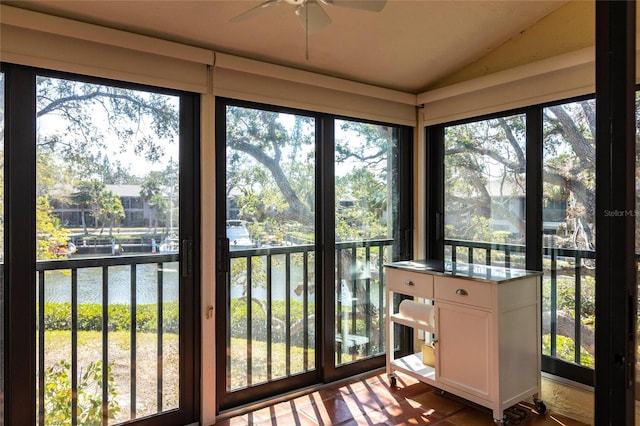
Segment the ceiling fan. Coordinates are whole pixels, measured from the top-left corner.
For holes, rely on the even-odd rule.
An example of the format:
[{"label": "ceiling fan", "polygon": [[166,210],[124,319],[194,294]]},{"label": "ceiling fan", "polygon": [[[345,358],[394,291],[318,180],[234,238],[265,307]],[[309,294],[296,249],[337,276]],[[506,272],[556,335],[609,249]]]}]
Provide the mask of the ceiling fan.
[{"label": "ceiling fan", "polygon": [[320,4],[327,6],[335,6],[362,10],[375,12],[379,12],[385,7],[387,0],[265,0],[260,4],[232,18],[230,22],[235,22],[244,21],[258,15],[266,9],[283,3],[295,6],[294,12],[305,31],[305,56],[308,61],[308,35],[317,32],[331,23],[331,19]]}]

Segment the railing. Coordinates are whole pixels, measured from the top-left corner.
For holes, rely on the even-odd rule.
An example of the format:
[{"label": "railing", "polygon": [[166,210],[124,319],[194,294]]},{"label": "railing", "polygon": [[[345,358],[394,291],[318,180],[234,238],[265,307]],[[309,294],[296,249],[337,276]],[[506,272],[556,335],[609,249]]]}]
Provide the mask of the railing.
[{"label": "railing", "polygon": [[[232,278],[231,287],[242,287],[243,291],[236,299],[245,301],[244,310],[231,304],[234,297],[228,292],[227,309],[227,347],[231,349],[227,359],[227,390],[232,390],[310,370],[315,366],[310,361],[310,356],[316,345],[309,340],[309,331],[315,316],[309,298],[310,275],[314,273],[313,263],[309,260],[315,250],[315,245],[289,246],[234,250],[230,251]],[[296,261],[301,269],[301,287],[297,289],[302,298],[301,305],[302,315],[292,324],[292,261]],[[280,315],[274,314],[274,273],[277,269],[283,272],[284,312]],[[292,368],[292,336],[297,329],[301,333],[303,354],[301,367]],[[253,365],[255,345],[257,341],[266,342],[266,361],[261,368]],[[274,371],[274,342],[284,345],[284,350],[276,350],[279,360],[284,360],[284,365]],[[243,359],[230,355],[243,341],[245,345]],[[232,343],[232,338],[237,339],[236,343]],[[263,312],[254,312],[255,308]],[[264,290],[257,294],[259,289]]]},{"label": "railing", "polygon": [[[393,244],[393,239],[379,239],[356,242],[342,242],[336,243],[336,276],[341,287],[336,293],[336,361],[338,365],[348,362],[385,353],[384,322],[385,293],[384,288],[384,263],[392,260],[391,248]],[[347,359],[343,361],[343,355],[348,355]],[[350,296],[351,300],[343,300]]]},{"label": "railing", "polygon": [[[101,306],[101,319],[95,321],[93,326],[101,335],[101,353],[92,357],[92,361],[99,363],[100,367],[93,370],[98,376],[93,385],[99,384],[98,395],[94,399],[101,401],[97,421],[104,425],[109,424],[109,418],[116,415],[119,422],[177,407],[168,407],[165,392],[168,383],[163,383],[165,363],[163,357],[166,322],[165,313],[165,271],[169,263],[178,262],[179,254],[86,258],[40,261],[36,263],[38,294],[38,343],[38,387],[37,404],[39,425],[53,424],[48,416],[61,416],[50,408],[61,403],[70,416],[62,421],[66,424],[78,425],[80,414],[86,415],[87,406],[79,407],[79,397],[90,389],[79,389],[88,384],[82,374],[88,372],[87,361],[79,362],[78,343],[79,319],[86,320],[79,315],[79,287],[87,287],[79,276],[91,272],[102,276],[97,278],[101,283],[100,287],[92,290],[101,295],[97,297]],[[71,401],[52,401],[45,379],[51,380],[51,369],[51,364],[47,362],[49,353],[46,348],[48,333],[54,334],[45,308],[47,288],[52,271],[70,278],[70,324],[57,327],[70,330],[70,360],[63,360],[70,365],[67,383],[54,383],[49,386],[69,386]],[[127,378],[129,382],[129,400],[114,401],[114,387],[110,359],[110,332],[117,327],[110,315],[110,273],[117,267],[129,267],[129,317],[117,319],[129,330],[129,369]],[[143,380],[148,383],[153,381],[153,377],[137,377],[138,371],[144,364],[137,353],[139,330],[146,327],[155,330],[155,366],[149,370],[155,370],[155,409],[146,401],[144,410],[138,410],[139,394],[138,384]],[[143,265],[155,265],[155,324],[142,324],[138,311],[138,283]],[[115,365],[118,374],[122,374],[123,365]],[[177,389],[179,382],[168,384]],[[177,285],[177,268],[174,267],[175,279]],[[99,346],[98,342],[91,342],[95,346]],[[114,406],[118,406],[118,410],[113,411]],[[90,422],[95,425],[96,418]]]},{"label": "railing", "polygon": [[[230,349],[227,359],[227,390],[232,391],[315,369],[315,328],[315,245],[297,245],[235,250],[230,251],[231,265],[231,287],[228,294],[228,331],[227,344]],[[350,354],[349,359],[354,360],[380,352],[384,341],[382,316],[384,311],[383,264],[391,258],[384,251],[393,244],[393,240],[382,239],[357,242],[336,242],[336,275],[341,289],[336,289],[336,361],[341,364],[344,354]],[[263,365],[255,365],[254,360],[262,357],[266,358]],[[243,353],[244,360],[233,357],[233,353]],[[341,295],[351,293],[351,299],[347,301]],[[274,294],[285,295],[282,301]],[[277,309],[277,304],[284,304],[283,309]],[[341,291],[343,285],[347,287],[347,292]],[[233,296],[234,289],[241,294]]]}]

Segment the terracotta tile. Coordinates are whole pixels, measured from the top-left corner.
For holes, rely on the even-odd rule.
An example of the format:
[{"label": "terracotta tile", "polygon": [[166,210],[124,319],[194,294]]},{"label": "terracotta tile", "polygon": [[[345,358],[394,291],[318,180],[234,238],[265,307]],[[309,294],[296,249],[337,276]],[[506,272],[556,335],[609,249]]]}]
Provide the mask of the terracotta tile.
[{"label": "terracotta tile", "polygon": [[419,394],[429,391],[433,391],[434,388],[423,383],[416,383],[406,386],[400,385],[396,387],[391,388],[391,392],[396,395],[403,397],[408,397]]},{"label": "terracotta tile", "polygon": [[492,412],[488,410],[481,410],[469,407],[467,407],[446,418],[448,421],[457,426],[492,426],[494,425]]},{"label": "terracotta tile", "polygon": [[398,401],[394,399],[391,399],[391,395],[387,393],[385,398],[382,393],[379,395],[365,385],[356,392],[346,392],[341,394],[340,397],[344,399],[349,404],[357,406],[360,411],[364,411],[374,409],[374,410],[382,408],[384,404],[381,397],[388,403],[397,403]]},{"label": "terracotta tile", "polygon": [[262,423],[272,418],[277,417],[286,413],[290,413],[291,409],[285,404],[280,404],[272,405],[252,412],[247,415],[249,419],[253,424],[257,424]]},{"label": "terracotta tile", "polygon": [[406,398],[407,400],[413,407],[422,409],[431,412],[433,417],[437,417],[441,418],[446,417],[466,407],[461,403],[452,399],[442,396],[438,393],[433,391],[429,391]]},{"label": "terracotta tile", "polygon": [[264,422],[253,424],[257,426],[315,426],[319,424],[300,412],[289,412],[270,419]]},{"label": "terracotta tile", "polygon": [[[314,400],[312,404],[301,408],[300,411],[316,422],[321,425],[335,425],[345,422],[354,418],[354,414],[351,407],[340,397],[334,397],[334,398]],[[355,412],[356,416],[360,414],[359,412]]]},{"label": "terracotta tile", "polygon": [[431,418],[427,412],[418,410],[414,410],[413,412],[406,411],[403,415],[397,417],[391,418],[385,423],[388,426],[399,426],[422,425],[432,425],[436,424],[440,425],[442,423],[435,419]]},{"label": "terracotta tile", "polygon": [[345,424],[341,424],[340,426],[352,425],[365,426],[379,426],[388,425],[389,417],[383,413],[375,410],[371,410],[361,415],[356,417]]},{"label": "terracotta tile", "polygon": [[[399,426],[422,425],[453,426],[493,426],[492,411],[449,395],[443,396],[432,387],[407,376],[398,375],[398,387],[390,387],[385,374],[373,374],[348,383],[328,388],[246,414],[217,423],[224,426],[241,426],[246,425],[271,426]],[[537,414],[531,404],[521,403],[520,407],[529,410],[530,414],[518,425],[523,426],[587,426],[579,422],[548,412],[543,415]]]}]

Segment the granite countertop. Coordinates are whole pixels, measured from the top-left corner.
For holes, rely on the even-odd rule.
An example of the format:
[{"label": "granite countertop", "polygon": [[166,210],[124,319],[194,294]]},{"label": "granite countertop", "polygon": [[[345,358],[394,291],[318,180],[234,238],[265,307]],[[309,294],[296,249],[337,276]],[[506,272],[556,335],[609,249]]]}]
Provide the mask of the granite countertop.
[{"label": "granite countertop", "polygon": [[542,271],[535,271],[478,264],[471,264],[447,261],[429,260],[411,260],[409,261],[399,261],[386,264],[385,266],[400,269],[426,274],[437,275],[500,283],[511,281],[517,279],[542,275]]}]

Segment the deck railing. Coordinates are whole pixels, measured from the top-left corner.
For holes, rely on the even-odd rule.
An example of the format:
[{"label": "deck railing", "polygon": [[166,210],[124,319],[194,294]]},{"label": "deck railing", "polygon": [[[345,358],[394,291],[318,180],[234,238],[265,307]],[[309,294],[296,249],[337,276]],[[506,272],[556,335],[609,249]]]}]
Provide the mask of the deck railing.
[{"label": "deck railing", "polygon": [[[79,387],[86,385],[82,373],[87,373],[87,364],[79,361],[78,347],[79,315],[78,290],[80,286],[87,287],[78,276],[92,268],[102,276],[99,288],[92,289],[98,296],[101,307],[101,320],[92,326],[101,336],[101,352],[94,355],[91,360],[100,364],[99,377],[93,384],[99,383],[100,389],[89,390],[99,394],[94,399],[101,400],[100,417],[101,424],[106,425],[115,421],[108,418],[114,403],[113,382],[102,378],[116,373],[104,374],[110,370],[110,332],[115,327],[109,313],[110,273],[114,268],[121,267],[129,268],[129,317],[116,319],[129,330],[129,357],[128,375],[125,381],[129,381],[129,401],[118,398],[119,413],[116,417],[117,421],[125,421],[176,407],[166,407],[166,391],[167,383],[163,383],[165,365],[163,359],[165,328],[165,298],[163,294],[166,265],[179,261],[178,253],[152,255],[91,258],[80,258],[40,261],[36,264],[38,301],[37,342],[38,352],[37,417],[39,425],[54,424],[49,416],[59,416],[60,413],[49,412],[48,408],[60,403],[46,399],[51,398],[45,384],[46,372],[51,366],[46,348],[46,337],[55,328],[70,329],[70,359],[64,360],[70,367],[67,380],[71,383],[59,383],[54,385],[67,386],[70,391],[71,401],[63,402],[70,415],[62,421],[72,425],[79,425],[79,416],[87,407],[79,407]],[[154,377],[136,377],[143,363],[137,353],[137,341],[141,327],[137,299],[139,270],[142,265],[155,265],[155,313],[155,323],[146,327],[155,330],[155,365],[144,370],[155,372],[155,399],[151,404],[146,400],[144,410],[137,410],[140,398],[138,384],[142,381],[149,383],[153,381]],[[62,303],[69,304],[69,317],[64,319],[71,324],[52,326],[45,310],[48,281],[52,271],[70,278],[70,300]],[[180,386],[177,382],[168,384],[176,388]],[[121,375],[123,365],[118,367]]]},{"label": "deck railing", "polygon": [[[393,239],[379,239],[356,242],[336,242],[336,276],[339,280],[341,288],[336,295],[336,361],[338,365],[364,358],[383,354],[385,350],[384,315],[385,309],[384,264],[392,260]],[[352,300],[346,300],[350,295]]]},{"label": "deck railing", "polygon": [[[313,258],[315,250],[315,245],[289,246],[234,250],[230,251],[232,278],[231,287],[242,288],[238,296],[231,295],[231,288],[227,294],[227,347],[231,349],[227,359],[227,390],[234,390],[313,369],[314,363],[311,358],[315,352],[315,342],[309,332],[313,327],[315,319],[313,303],[310,299],[310,284],[314,284],[310,278],[315,274]],[[265,362],[254,365],[254,360],[258,357],[255,346],[259,342],[266,342]],[[301,295],[299,303],[300,312],[294,318],[292,314],[292,293]],[[278,291],[282,295],[274,297],[274,276],[277,270],[281,271]],[[294,364],[292,347],[302,347],[302,359]],[[294,282],[292,265],[294,262],[299,273],[298,282]],[[242,302],[242,306],[232,305],[232,298]],[[274,360],[274,350],[280,362],[276,364]],[[239,351],[243,356],[231,356]],[[299,337],[299,342],[292,341],[294,337]],[[276,307],[276,301],[285,305]],[[278,350],[272,343],[278,343]]]},{"label": "deck railing", "polygon": [[[315,244],[230,250],[232,281],[227,301],[229,326],[227,344],[231,348],[227,361],[227,385],[231,391],[315,369],[315,320]],[[336,274],[340,288],[336,288],[336,360],[338,364],[375,355],[383,352],[384,330],[382,316],[384,312],[383,264],[390,260],[392,239],[336,243]],[[232,304],[232,299],[241,303],[239,308]],[[242,353],[243,359],[233,356]],[[237,295],[231,294],[235,286]],[[279,300],[276,294],[285,296]]]}]

